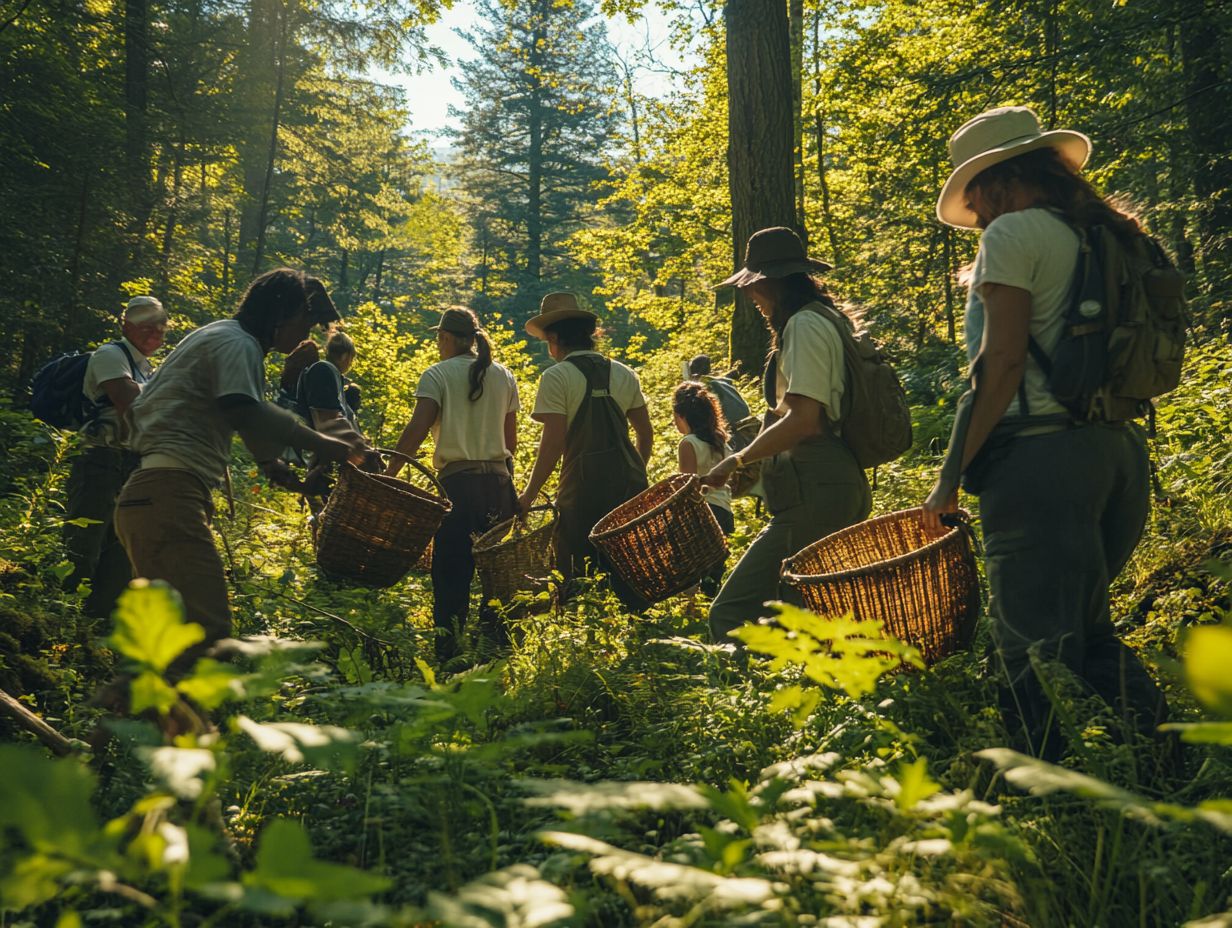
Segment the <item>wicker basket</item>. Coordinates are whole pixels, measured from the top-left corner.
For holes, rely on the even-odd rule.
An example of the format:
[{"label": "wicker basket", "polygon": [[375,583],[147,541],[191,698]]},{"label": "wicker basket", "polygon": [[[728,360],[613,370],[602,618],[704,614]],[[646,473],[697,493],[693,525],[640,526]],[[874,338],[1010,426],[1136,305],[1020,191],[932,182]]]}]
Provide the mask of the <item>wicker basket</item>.
[{"label": "wicker basket", "polygon": [[621,505],[600,520],[591,531],[589,539],[605,556],[612,567],[635,592],[649,602],[654,603],[693,586],[726,560],[727,548],[723,534],[701,493],[698,476],[678,474],[657,483]]},{"label": "wicker basket", "polygon": [[410,464],[429,480],[435,493],[395,478],[366,473],[349,464],[341,465],[338,482],[318,520],[317,545],[317,565],[328,577],[371,587],[388,587],[400,581],[424,554],[446,513],[452,508],[444,490],[431,471],[416,461],[410,460]]},{"label": "wicker basket", "polygon": [[532,507],[525,520],[515,517],[502,522],[475,538],[473,544],[473,556],[480,577],[484,603],[495,600],[503,604],[509,604],[518,592],[539,592],[547,587],[547,579],[555,568],[552,540],[557,518],[556,506],[550,504]]},{"label": "wicker basket", "polygon": [[924,534],[920,508],[887,514],[836,532],[812,544],[783,563],[783,581],[799,589],[806,607],[824,617],[852,613],[858,618],[880,621],[888,633],[917,647],[929,665],[969,645],[980,607],[979,581],[968,527],[964,523],[935,538]]}]

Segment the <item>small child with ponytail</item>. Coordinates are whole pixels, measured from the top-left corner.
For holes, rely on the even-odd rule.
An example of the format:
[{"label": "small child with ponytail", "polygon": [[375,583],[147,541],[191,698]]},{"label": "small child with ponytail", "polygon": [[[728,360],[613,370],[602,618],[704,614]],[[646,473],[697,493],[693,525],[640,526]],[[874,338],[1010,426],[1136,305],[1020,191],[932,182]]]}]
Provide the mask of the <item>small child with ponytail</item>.
[{"label": "small child with ponytail", "polygon": [[[727,427],[716,399],[703,383],[687,380],[676,388],[673,398],[674,423],[683,437],[678,447],[678,470],[685,474],[705,474],[729,453]],[[725,536],[734,532],[734,519],[731,500],[731,491],[726,487],[702,487],[702,493]],[[715,574],[702,580],[702,591],[711,596],[717,589],[724,569],[720,565]]]}]

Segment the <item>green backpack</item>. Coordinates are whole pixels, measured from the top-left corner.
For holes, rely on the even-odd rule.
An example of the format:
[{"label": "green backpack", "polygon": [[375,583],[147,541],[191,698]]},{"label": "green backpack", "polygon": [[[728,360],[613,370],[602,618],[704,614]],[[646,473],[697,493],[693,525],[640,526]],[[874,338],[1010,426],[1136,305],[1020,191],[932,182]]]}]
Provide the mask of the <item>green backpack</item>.
[{"label": "green backpack", "polygon": [[1180,381],[1189,315],[1184,295],[1184,277],[1156,240],[1141,232],[1126,244],[1104,225],[1075,229],[1081,242],[1073,293],[1062,334],[1051,357],[1031,337],[1029,351],[1047,377],[1050,392],[1078,421],[1121,421],[1150,414],[1151,400],[1174,389]]}]

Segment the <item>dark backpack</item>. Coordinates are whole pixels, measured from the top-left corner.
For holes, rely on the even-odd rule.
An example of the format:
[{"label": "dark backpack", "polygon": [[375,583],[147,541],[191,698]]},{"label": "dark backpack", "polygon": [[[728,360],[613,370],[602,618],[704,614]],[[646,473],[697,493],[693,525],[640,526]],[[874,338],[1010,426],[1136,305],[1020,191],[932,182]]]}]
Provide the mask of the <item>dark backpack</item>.
[{"label": "dark backpack", "polygon": [[[873,468],[897,459],[912,446],[911,415],[905,392],[893,367],[885,357],[867,329],[856,330],[846,315],[820,302],[813,302],[807,308],[830,320],[838,330],[844,353],[845,383],[840,421],[841,436],[862,469]],[[777,391],[774,380],[778,374],[775,359],[767,365],[766,402],[773,407]]]},{"label": "dark backpack", "polygon": [[1189,315],[1184,296],[1184,277],[1157,241],[1144,233],[1137,234],[1127,244],[1106,227],[1075,228],[1081,244],[1070,303],[1059,342],[1050,357],[1032,336],[1028,350],[1047,377],[1050,392],[1078,421],[1120,421],[1147,415],[1151,410],[1151,400],[1177,387],[1180,379]]},{"label": "dark backpack", "polygon": [[751,417],[748,404],[733,385],[724,379],[702,376],[701,381],[718,402],[729,431],[729,445],[734,452],[746,446],[751,440],[746,433],[742,434],[740,427],[743,422]]},{"label": "dark backpack", "polygon": [[[106,395],[94,403],[84,396],[84,383],[87,367],[93,352],[70,351],[58,355],[39,369],[32,378],[29,408],[36,418],[56,428],[77,429],[96,418],[101,409],[112,404]],[[139,380],[135,362],[125,346],[116,341],[128,359],[134,380]]]}]

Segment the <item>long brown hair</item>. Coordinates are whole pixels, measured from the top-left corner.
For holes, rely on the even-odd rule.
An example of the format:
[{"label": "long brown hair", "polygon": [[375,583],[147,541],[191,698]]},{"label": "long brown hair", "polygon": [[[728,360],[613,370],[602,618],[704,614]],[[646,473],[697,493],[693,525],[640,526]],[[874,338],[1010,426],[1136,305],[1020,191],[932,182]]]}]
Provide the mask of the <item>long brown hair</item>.
[{"label": "long brown hair", "polygon": [[1128,241],[1142,230],[1137,218],[1097,192],[1087,179],[1074,171],[1054,148],[1041,148],[995,164],[978,173],[967,186],[966,191],[978,190],[983,200],[997,216],[1008,211],[1015,186],[1038,192],[1039,198],[1036,205],[1054,209],[1062,214],[1069,224],[1082,227],[1102,225],[1110,229],[1123,241]]},{"label": "long brown hair", "polygon": [[813,302],[818,302],[838,312],[843,313],[823,283],[812,275],[802,272],[798,272],[776,279],[777,287],[774,307],[768,319],[768,324],[772,334],[771,350],[776,351],[780,349],[782,336],[788,321],[804,307]]},{"label": "long brown hair", "polygon": [[716,398],[701,382],[687,381],[676,387],[673,398],[673,411],[685,421],[692,432],[722,455],[729,436],[721,409]]}]

